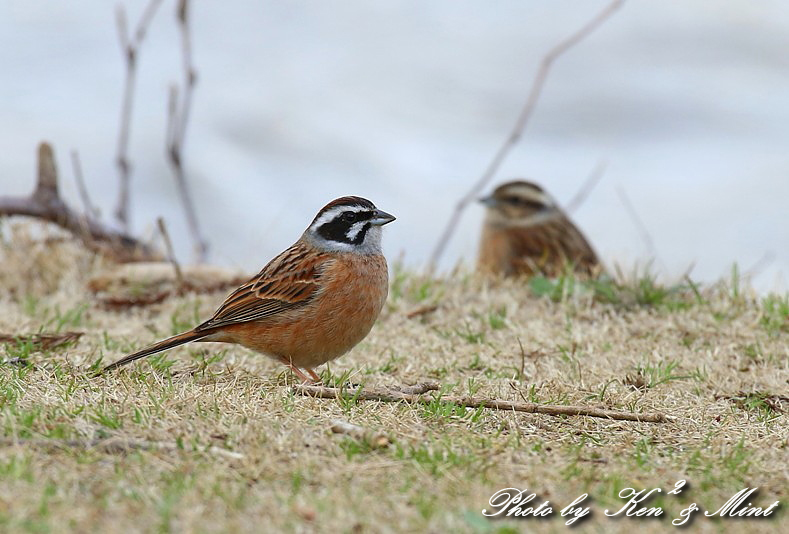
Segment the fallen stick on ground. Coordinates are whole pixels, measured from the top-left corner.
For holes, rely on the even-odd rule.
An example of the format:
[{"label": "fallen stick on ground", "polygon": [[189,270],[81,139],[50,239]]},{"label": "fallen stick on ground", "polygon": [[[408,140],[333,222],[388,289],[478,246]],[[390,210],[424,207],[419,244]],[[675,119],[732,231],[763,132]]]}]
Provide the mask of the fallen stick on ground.
[{"label": "fallen stick on ground", "polygon": [[[94,449],[109,454],[123,454],[135,451],[159,450],[165,451],[187,450],[180,448],[176,443],[155,442],[115,438],[88,440],[82,440],[72,439],[68,440],[48,439],[22,439],[0,438],[0,447],[22,446],[49,449],[79,449],[83,450]],[[204,451],[212,454],[232,459],[243,459],[243,454],[214,446],[210,446]]]},{"label": "fallen stick on ground", "polygon": [[439,306],[436,304],[421,306],[406,313],[406,318],[410,319],[421,316],[429,314],[437,310]]},{"label": "fallen stick on ground", "polygon": [[19,215],[37,218],[53,223],[69,231],[81,240],[89,248],[103,253],[121,262],[146,260],[150,261],[161,260],[161,255],[147,245],[125,233],[111,228],[90,217],[78,213],[69,207],[60,196],[58,188],[58,178],[52,146],[42,141],[38,149],[38,174],[36,186],[32,194],[26,197],[0,196],[0,217],[6,216]]},{"label": "fallen stick on ground", "polygon": [[[442,402],[451,403],[471,408],[485,408],[497,410],[540,414],[556,416],[585,416],[619,420],[655,423],[669,422],[669,417],[661,413],[634,413],[580,406],[564,405],[552,405],[458,396],[442,396],[438,399]],[[313,397],[330,399],[342,397],[366,401],[422,403],[426,404],[435,401],[436,397],[419,394],[406,393],[390,389],[344,389],[315,385],[303,385],[294,385],[294,391],[299,394]]]},{"label": "fallen stick on ground", "polygon": [[438,382],[422,382],[412,385],[395,385],[391,388],[401,393],[414,395],[418,395],[433,391],[439,391],[441,387]]},{"label": "fallen stick on ground", "polygon": [[84,332],[68,331],[69,332],[55,333],[15,334],[8,334],[0,333],[0,343],[30,343],[33,350],[47,350],[55,348],[71,342],[77,342]]}]

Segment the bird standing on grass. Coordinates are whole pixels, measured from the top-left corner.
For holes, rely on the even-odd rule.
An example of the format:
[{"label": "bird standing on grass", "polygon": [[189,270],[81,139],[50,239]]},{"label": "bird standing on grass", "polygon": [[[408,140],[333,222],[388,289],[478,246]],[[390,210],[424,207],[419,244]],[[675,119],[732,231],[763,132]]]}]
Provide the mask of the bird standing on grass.
[{"label": "bird standing on grass", "polygon": [[382,226],[395,220],[394,216],[380,210],[370,201],[359,197],[349,196],[336,199],[321,209],[298,241],[272,260],[254,277],[229,295],[211,318],[193,329],[158,342],[108,365],[103,371],[108,371],[155,353],[192,341],[236,343],[271,357],[283,363],[304,382],[321,382],[313,368],[345,354],[369,333],[385,302],[388,291],[388,267],[381,248]]},{"label": "bird standing on grass", "polygon": [[603,271],[595,253],[583,235],[556,203],[540,186],[528,181],[512,181],[499,186],[491,195],[480,200],[487,208],[481,237],[477,267],[478,271],[490,275],[510,276],[543,274],[552,277],[560,275],[569,267],[577,273],[593,277]]}]

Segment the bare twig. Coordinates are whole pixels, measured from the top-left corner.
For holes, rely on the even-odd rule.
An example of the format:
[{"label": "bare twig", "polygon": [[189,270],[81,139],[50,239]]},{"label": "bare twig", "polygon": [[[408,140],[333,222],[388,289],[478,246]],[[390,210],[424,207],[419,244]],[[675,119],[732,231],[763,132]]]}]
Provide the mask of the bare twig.
[{"label": "bare twig", "polygon": [[79,194],[82,201],[86,216],[91,219],[98,219],[99,215],[98,209],[93,206],[85,183],[78,151],[72,150],[71,155],[72,167]]},{"label": "bare twig", "polygon": [[732,395],[716,394],[715,397],[716,400],[723,399],[731,401],[742,407],[758,407],[761,403],[777,413],[785,413],[789,412],[789,396],[785,395],[773,394],[766,392],[756,391],[748,392],[740,391]]},{"label": "bare twig", "polygon": [[436,304],[430,304],[428,305],[420,306],[406,313],[406,318],[410,319],[421,316],[429,314],[437,310],[439,306]]},{"label": "bare twig", "polygon": [[92,276],[87,282],[87,288],[95,294],[95,299],[99,305],[111,309],[120,309],[138,306],[145,306],[158,303],[170,297],[188,292],[207,293],[232,289],[249,279],[249,274],[238,270],[202,265],[180,266],[183,281],[180,286],[175,277],[175,272],[171,265],[161,262],[155,263],[138,263],[113,266]]},{"label": "bare twig", "polygon": [[[441,396],[440,401],[459,405],[471,408],[481,408],[558,416],[586,416],[617,420],[656,423],[662,423],[670,420],[666,415],[659,413],[634,413],[588,407],[582,406],[541,404],[469,397],[449,396]],[[360,391],[356,389],[344,389],[315,385],[308,385],[302,384],[294,386],[294,391],[302,395],[330,399],[344,397],[362,401],[403,402],[426,404],[435,401],[436,397],[417,394],[411,394],[389,389],[369,389]]]},{"label": "bare twig", "polygon": [[125,80],[122,101],[119,133],[116,152],[116,163],[118,167],[120,180],[118,204],[115,211],[115,215],[124,232],[129,232],[129,206],[130,202],[129,187],[131,167],[128,157],[128,150],[130,135],[137,67],[137,60],[140,48],[152,20],[163,0],[150,0],[138,22],[132,38],[129,38],[128,25],[125,10],[122,5],[118,5],[116,13],[119,40],[126,67]]},{"label": "bare twig", "polygon": [[[171,452],[184,450],[175,443],[145,441],[128,439],[114,438],[86,440],[68,439],[46,439],[26,438],[22,439],[0,438],[0,447],[22,446],[26,448],[34,447],[52,450],[63,449],[94,449],[109,454],[124,454],[140,450],[147,451],[154,450]],[[204,451],[212,454],[232,459],[241,459],[245,456],[240,453],[214,446],[210,446]]]},{"label": "bare twig", "polygon": [[639,216],[637,211],[633,205],[623,187],[617,184],[616,190],[621,202],[634,224],[644,243],[647,250],[647,254],[652,258],[657,259],[660,263],[664,270],[666,270],[666,265],[658,255],[653,239],[648,229]]},{"label": "bare twig", "polygon": [[47,350],[59,347],[77,341],[84,334],[83,332],[69,331],[68,332],[54,333],[20,334],[13,335],[0,333],[0,343],[31,343],[33,350]]},{"label": "bare twig", "polygon": [[157,217],[157,224],[166,246],[168,258],[174,269],[178,291],[183,291],[185,287],[184,278],[179,264],[176,258],[171,240],[164,221],[163,217]]},{"label": "bare twig", "polygon": [[475,200],[481,191],[493,177],[511,150],[519,141],[536,105],[552,65],[555,60],[590,34],[623,5],[624,0],[614,0],[591,20],[581,28],[559,43],[544,56],[533,81],[527,100],[510,133],[491,161],[482,175],[469,191],[457,204],[431,256],[428,268],[431,272],[435,269],[446,246],[452,235],[463,212],[468,205]]},{"label": "bare twig", "polygon": [[168,120],[166,141],[168,158],[183,205],[191,238],[194,245],[195,260],[200,263],[206,260],[208,245],[200,230],[195,208],[189,188],[183,164],[183,149],[188,121],[190,114],[193,90],[196,82],[196,74],[192,61],[191,39],[189,21],[189,0],[179,0],[177,10],[177,17],[180,31],[183,65],[183,89],[179,100],[179,91],[175,85],[171,89],[168,110]]},{"label": "bare twig", "polygon": [[161,303],[178,292],[171,291],[159,291],[157,292],[150,292],[140,295],[133,295],[115,296],[113,295],[101,297],[98,303],[102,308],[109,310],[123,310],[135,307],[143,307]]},{"label": "bare twig", "polygon": [[742,275],[742,279],[751,279],[755,277],[776,260],[776,254],[772,251],[767,250],[760,259],[756,261],[753,265],[744,271]]},{"label": "bare twig", "polygon": [[39,218],[56,224],[80,237],[87,247],[108,254],[121,261],[161,260],[161,256],[148,246],[126,234],[104,226],[97,221],[77,213],[64,203],[58,194],[57,174],[52,146],[43,141],[38,148],[38,177],[35,190],[30,197],[0,197],[0,216],[21,215]]},{"label": "bare twig", "polygon": [[402,393],[414,395],[420,395],[432,391],[440,391],[440,384],[436,382],[423,382],[412,385],[396,385],[392,388]]},{"label": "bare twig", "polygon": [[526,354],[521,341],[520,337],[517,338],[519,344],[520,352],[520,357],[521,355],[520,361],[519,380],[522,381],[525,377],[525,366]]},{"label": "bare twig", "polygon": [[572,199],[567,204],[564,211],[569,214],[576,210],[586,199],[590,193],[603,176],[607,166],[607,162],[601,160],[595,167],[592,172]]},{"label": "bare twig", "polygon": [[388,446],[390,441],[386,435],[374,431],[346,421],[336,419],[331,421],[331,432],[348,435],[354,438],[369,444],[371,448],[382,448]]}]

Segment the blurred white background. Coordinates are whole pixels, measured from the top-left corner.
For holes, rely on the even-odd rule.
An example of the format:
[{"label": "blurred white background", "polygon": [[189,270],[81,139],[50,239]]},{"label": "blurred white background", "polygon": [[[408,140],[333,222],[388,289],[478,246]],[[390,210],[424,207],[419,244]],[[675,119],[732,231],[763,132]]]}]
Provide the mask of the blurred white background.
[{"label": "blurred white background", "polygon": [[[202,226],[211,246],[210,261],[254,271],[295,240],[323,203],[345,194],[363,195],[399,218],[386,231],[385,248],[391,259],[403,254],[406,265],[423,266],[458,197],[477,179],[515,121],[543,53],[592,17],[607,2],[501,0],[492,4],[471,0],[306,2],[240,1],[230,2],[193,1],[193,49],[198,78],[185,150],[185,161]],[[676,3],[631,1],[586,40],[557,61],[525,135],[493,183],[524,176],[542,183],[562,204],[570,200],[600,160],[608,161],[606,174],[574,216],[606,263],[631,267],[651,254],[617,195],[617,187],[624,189],[654,239],[657,269],[670,279],[694,264],[693,277],[708,282],[727,276],[734,261],[745,271],[769,253],[773,258],[753,280],[759,290],[786,290],[789,264],[789,6],[779,0],[757,2],[688,0]],[[80,207],[69,159],[71,149],[79,151],[92,198],[109,221],[117,199],[117,172],[114,163],[124,72],[116,31],[114,3],[103,0],[75,2],[4,0],[0,12],[0,194],[26,194],[34,184],[36,144],[43,138],[54,142],[65,196]],[[168,87],[180,78],[180,52],[173,0],[165,0],[141,49],[131,143],[133,231],[139,234],[152,227],[157,215],[165,216],[183,262],[192,257],[185,222],[164,153]],[[449,246],[442,267],[474,262],[482,210],[472,205]],[[132,27],[148,0],[125,1]]]}]

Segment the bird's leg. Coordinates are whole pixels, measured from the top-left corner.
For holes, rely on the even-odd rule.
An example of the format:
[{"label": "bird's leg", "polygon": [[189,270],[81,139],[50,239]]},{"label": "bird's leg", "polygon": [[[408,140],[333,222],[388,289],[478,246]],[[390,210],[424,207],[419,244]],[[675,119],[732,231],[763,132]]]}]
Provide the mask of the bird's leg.
[{"label": "bird's leg", "polygon": [[311,378],[306,375],[298,368],[291,363],[290,362],[286,362],[287,367],[300,379],[302,380],[302,383],[310,384],[312,382]]},{"label": "bird's leg", "polygon": [[312,379],[314,384],[322,384],[322,381],[320,377],[313,369],[309,368],[305,368],[305,369]]}]

